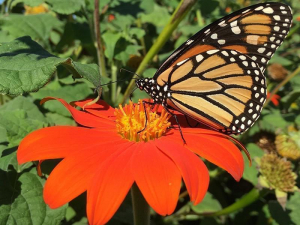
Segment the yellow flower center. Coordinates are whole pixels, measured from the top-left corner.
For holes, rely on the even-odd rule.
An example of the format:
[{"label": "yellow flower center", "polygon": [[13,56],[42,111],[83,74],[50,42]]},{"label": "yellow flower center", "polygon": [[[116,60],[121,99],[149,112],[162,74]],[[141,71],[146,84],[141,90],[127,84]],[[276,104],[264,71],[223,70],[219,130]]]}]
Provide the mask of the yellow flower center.
[{"label": "yellow flower center", "polygon": [[[170,125],[170,122],[167,120],[170,118],[170,114],[169,114],[163,109],[160,115],[156,113],[157,107],[155,111],[151,111],[149,104],[145,104],[145,110],[144,105],[140,99],[139,104],[135,104],[135,105],[131,102],[123,107],[120,104],[118,108],[115,109],[116,121],[116,125],[117,131],[122,137],[131,141],[138,142],[142,141],[146,142],[160,137],[166,133],[167,129]],[[146,124],[146,115],[147,117],[147,127]]]}]

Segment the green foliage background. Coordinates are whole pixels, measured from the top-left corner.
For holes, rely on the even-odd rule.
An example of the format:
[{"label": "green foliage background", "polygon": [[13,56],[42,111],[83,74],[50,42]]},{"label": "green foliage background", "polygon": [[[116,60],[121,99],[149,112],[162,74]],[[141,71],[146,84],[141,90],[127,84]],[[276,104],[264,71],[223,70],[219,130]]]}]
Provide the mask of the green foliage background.
[{"label": "green foliage background", "polygon": [[[101,0],[99,8],[100,32],[102,49],[97,48],[97,40],[93,22],[94,0],[4,0],[0,6],[0,94],[0,138],[0,224],[31,224],[35,225],[62,224],[87,224],[85,209],[85,193],[68,204],[58,209],[52,210],[43,202],[42,191],[46,178],[58,161],[54,160],[44,162],[42,167],[45,177],[39,177],[36,172],[35,162],[19,166],[16,159],[16,149],[21,140],[29,133],[39,128],[56,125],[76,125],[68,113],[59,103],[51,101],[39,106],[39,101],[47,96],[60,97],[69,102],[82,99],[97,97],[93,90],[100,85],[117,79],[123,81],[109,85],[103,89],[102,98],[114,107],[128,99],[128,95],[124,96],[133,75],[125,71],[119,72],[120,68],[141,72],[143,77],[152,77],[159,66],[177,47],[200,29],[228,13],[258,2],[249,0],[198,0],[186,13],[182,21],[171,28],[170,37],[165,36],[158,38],[180,2],[176,0]],[[285,211],[279,204],[273,191],[263,192],[256,189],[259,183],[259,159],[271,149],[276,150],[274,143],[275,135],[295,133],[300,137],[300,78],[299,74],[300,56],[300,2],[296,0],[286,0],[294,12],[294,19],[290,34],[271,60],[270,65],[278,64],[295,77],[284,76],[280,81],[273,78],[266,72],[268,79],[268,90],[272,91],[279,87],[277,94],[281,97],[278,106],[271,102],[265,107],[259,120],[250,130],[240,137],[255,160],[253,166],[249,167],[245,156],[245,172],[242,180],[237,184],[230,175],[207,162],[211,177],[209,191],[201,204],[193,207],[185,193],[185,187],[182,187],[182,194],[174,215],[164,218],[152,212],[152,224],[198,224],[202,225],[229,224],[253,224],[257,225],[300,224],[300,192],[288,193]],[[133,224],[131,202],[128,196],[109,224]],[[245,196],[257,200],[248,205],[238,205],[234,212],[221,210],[235,203],[244,202]],[[151,61],[148,54],[152,46],[164,43],[153,55]],[[133,93],[133,101],[148,96],[138,90]],[[299,176],[299,161],[292,161],[292,170]],[[101,61],[99,57],[100,49],[104,52],[102,68],[98,66]],[[268,139],[266,146],[260,144],[263,138]],[[222,211],[216,216],[208,216],[209,213]],[[144,62],[148,60],[143,69],[139,68],[141,62]],[[296,184],[299,188],[299,178]],[[298,145],[300,151],[299,138]]]}]

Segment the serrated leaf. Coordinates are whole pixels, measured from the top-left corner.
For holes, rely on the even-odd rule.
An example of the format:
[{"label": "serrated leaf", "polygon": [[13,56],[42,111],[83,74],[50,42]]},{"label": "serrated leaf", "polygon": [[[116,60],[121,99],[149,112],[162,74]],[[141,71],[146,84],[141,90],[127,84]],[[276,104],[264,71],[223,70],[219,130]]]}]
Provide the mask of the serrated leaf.
[{"label": "serrated leaf", "polygon": [[33,119],[28,116],[26,111],[22,110],[15,110],[13,111],[0,111],[0,126],[6,129],[7,133],[7,137],[10,143],[10,147],[11,146],[19,145],[18,144],[27,134],[35,130],[43,127],[47,125],[47,123],[42,121]]},{"label": "serrated leaf", "polygon": [[35,104],[27,98],[26,98],[22,96],[19,96],[8,102],[1,107],[0,106],[0,111],[7,111],[7,112],[16,110],[20,110],[20,109],[24,110],[27,114],[28,118],[36,120],[41,120],[39,121],[47,122],[43,114]]},{"label": "serrated leaf", "polygon": [[91,82],[95,87],[99,87],[102,83],[104,83],[108,82],[106,78],[102,77],[100,77],[100,73],[99,66],[96,64],[83,64],[73,61],[72,64],[75,70],[76,71],[83,77]]},{"label": "serrated leaf", "polygon": [[202,202],[199,204],[195,206],[193,205],[191,205],[191,208],[194,212],[199,213],[206,213],[218,211],[222,209],[222,207],[218,200],[215,199],[211,193],[207,192]]},{"label": "serrated leaf", "polygon": [[83,7],[85,7],[85,1],[83,0],[47,0],[46,2],[51,5],[51,9],[56,12],[62,14],[70,14],[74,13],[78,11]]},{"label": "serrated leaf", "polygon": [[23,36],[29,36],[33,39],[40,42],[44,45],[49,42],[48,40],[50,36],[51,30],[56,29],[61,30],[63,23],[52,15],[48,14],[25,15],[17,14],[10,14],[7,16],[1,16],[0,21],[2,24],[1,29],[7,32],[13,38],[17,38]]},{"label": "serrated leaf", "polygon": [[55,56],[46,51],[29,37],[21,37],[11,42],[3,43],[0,47],[0,93],[14,95],[19,95],[28,92],[36,91],[46,84],[57,70],[57,66],[62,65],[71,71],[75,77],[82,77],[88,79],[96,86],[100,86],[100,75],[96,64],[82,64],[75,62],[70,58],[62,59]]},{"label": "serrated leaf", "polygon": [[43,181],[37,175],[28,172],[21,174],[18,179],[15,173],[8,174],[0,170],[0,181],[2,185],[0,187],[0,224],[20,225],[27,224],[35,225],[48,224],[59,225],[64,217],[66,209],[66,205],[57,209],[53,210],[46,205],[43,200]]}]

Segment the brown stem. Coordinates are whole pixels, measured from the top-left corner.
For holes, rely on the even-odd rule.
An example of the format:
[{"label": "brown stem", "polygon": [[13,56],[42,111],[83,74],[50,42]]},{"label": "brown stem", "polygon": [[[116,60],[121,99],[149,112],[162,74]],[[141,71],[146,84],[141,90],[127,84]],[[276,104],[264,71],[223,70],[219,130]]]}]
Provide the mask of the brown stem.
[{"label": "brown stem", "polygon": [[95,6],[94,13],[94,28],[96,43],[97,54],[98,64],[100,68],[101,74],[102,76],[107,77],[107,73],[106,71],[104,55],[102,46],[100,29],[99,16],[99,0],[95,0],[94,5]]}]

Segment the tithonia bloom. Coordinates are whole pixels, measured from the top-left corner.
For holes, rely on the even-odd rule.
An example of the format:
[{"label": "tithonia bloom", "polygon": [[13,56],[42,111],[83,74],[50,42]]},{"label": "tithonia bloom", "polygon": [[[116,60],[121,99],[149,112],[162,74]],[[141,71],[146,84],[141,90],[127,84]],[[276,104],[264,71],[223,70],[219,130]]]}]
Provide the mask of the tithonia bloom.
[{"label": "tithonia bloom", "polygon": [[[135,182],[149,205],[160,215],[170,215],[174,210],[178,200],[182,179],[185,184],[191,200],[195,204],[200,203],[208,189],[209,179],[208,171],[200,156],[229,172],[237,182],[241,178],[244,167],[243,157],[238,147],[225,135],[206,129],[185,127],[181,128],[186,143],[185,145],[176,124],[170,128],[171,123],[167,121],[171,116],[163,110],[159,113],[151,111],[150,107],[131,103],[125,106],[114,109],[102,101],[87,107],[82,111],[77,110],[74,106],[83,107],[88,101],[76,102],[71,105],[61,99],[57,99],[69,110],[75,121],[82,127],[68,126],[57,126],[40,129],[31,133],[22,140],[17,153],[17,157],[20,164],[30,161],[52,159],[63,159],[54,169],[45,183],[44,192],[44,200],[52,208],[60,207],[87,190],[87,215],[90,224],[105,224],[115,213],[133,184]],[[145,129],[145,118],[147,114],[147,126]],[[43,101],[54,98],[48,98]]]}]

